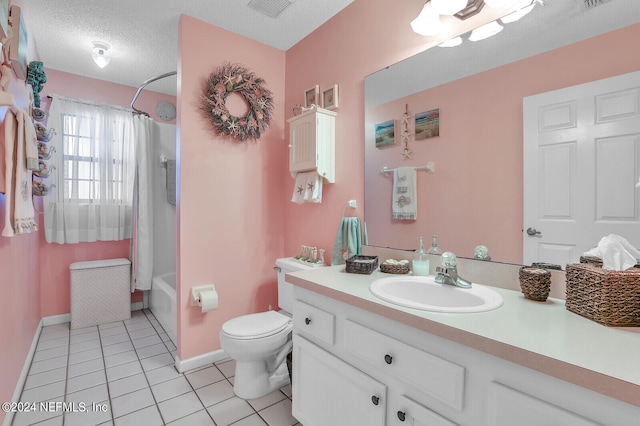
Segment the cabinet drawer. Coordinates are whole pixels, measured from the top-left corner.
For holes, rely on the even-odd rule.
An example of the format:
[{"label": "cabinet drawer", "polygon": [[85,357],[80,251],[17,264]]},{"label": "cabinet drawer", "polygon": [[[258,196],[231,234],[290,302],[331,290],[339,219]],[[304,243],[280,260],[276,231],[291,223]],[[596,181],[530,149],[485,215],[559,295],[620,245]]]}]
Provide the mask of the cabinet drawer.
[{"label": "cabinet drawer", "polygon": [[420,404],[407,396],[403,395],[401,398],[401,404],[398,410],[395,411],[394,415],[398,421],[414,426],[456,426],[458,425],[450,421]]},{"label": "cabinet drawer", "polygon": [[514,425],[523,426],[551,425],[558,426],[597,426],[597,424],[574,413],[531,396],[507,387],[492,381],[489,385],[489,426],[510,426]]},{"label": "cabinet drawer", "polygon": [[294,304],[293,313],[293,323],[296,331],[321,342],[331,345],[334,345],[335,327],[335,315],[300,301],[296,300]]},{"label": "cabinet drawer", "polygon": [[372,365],[378,370],[392,374],[421,391],[458,411],[462,411],[463,401],[465,368],[440,358],[349,320],[345,320],[344,345],[348,351]]}]

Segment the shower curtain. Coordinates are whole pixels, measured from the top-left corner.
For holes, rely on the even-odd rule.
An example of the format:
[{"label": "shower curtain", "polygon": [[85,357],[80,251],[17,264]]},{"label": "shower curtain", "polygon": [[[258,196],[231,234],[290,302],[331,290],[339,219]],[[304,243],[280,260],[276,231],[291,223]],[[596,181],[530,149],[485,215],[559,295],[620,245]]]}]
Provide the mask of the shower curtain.
[{"label": "shower curtain", "polygon": [[134,204],[134,233],[131,242],[132,279],[131,290],[150,290],[153,273],[153,215],[152,209],[153,203],[151,185],[151,144],[154,137],[154,121],[145,115],[135,115],[134,120],[134,127],[136,142],[136,154],[137,160],[135,197]]}]

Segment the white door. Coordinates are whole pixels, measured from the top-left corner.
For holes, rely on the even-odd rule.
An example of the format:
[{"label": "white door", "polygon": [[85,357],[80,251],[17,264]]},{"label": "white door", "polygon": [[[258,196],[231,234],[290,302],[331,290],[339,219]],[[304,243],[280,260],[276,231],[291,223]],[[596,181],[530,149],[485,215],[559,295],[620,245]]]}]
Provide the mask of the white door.
[{"label": "white door", "polygon": [[538,261],[558,264],[563,267],[568,263],[577,262],[582,253],[597,245],[602,237],[612,233],[623,236],[635,246],[640,247],[640,213],[639,190],[635,186],[640,174],[640,72],[635,72],[527,97],[523,101],[524,149],[524,217],[523,242],[524,264]]}]

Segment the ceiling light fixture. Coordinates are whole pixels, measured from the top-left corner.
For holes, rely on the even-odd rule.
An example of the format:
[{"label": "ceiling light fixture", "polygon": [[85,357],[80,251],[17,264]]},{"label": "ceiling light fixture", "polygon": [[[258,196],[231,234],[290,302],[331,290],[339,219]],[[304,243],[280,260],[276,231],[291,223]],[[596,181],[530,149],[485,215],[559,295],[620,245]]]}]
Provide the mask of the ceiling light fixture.
[{"label": "ceiling light fixture", "polygon": [[469,38],[470,41],[477,41],[485,39],[497,34],[502,31],[503,27],[495,21],[489,23],[477,28],[473,30]]},{"label": "ceiling light fixture", "polygon": [[436,12],[440,15],[447,15],[451,16],[463,9],[467,6],[467,0],[430,0],[431,3]]},{"label": "ceiling light fixture", "polygon": [[109,50],[110,46],[106,43],[97,41],[93,41],[93,48],[91,54],[93,60],[100,68],[104,68],[110,61],[111,57],[110,58]]},{"label": "ceiling light fixture", "polygon": [[429,1],[424,6],[419,15],[411,22],[411,26],[414,32],[423,36],[433,36],[439,33],[441,24],[438,12],[435,9]]}]

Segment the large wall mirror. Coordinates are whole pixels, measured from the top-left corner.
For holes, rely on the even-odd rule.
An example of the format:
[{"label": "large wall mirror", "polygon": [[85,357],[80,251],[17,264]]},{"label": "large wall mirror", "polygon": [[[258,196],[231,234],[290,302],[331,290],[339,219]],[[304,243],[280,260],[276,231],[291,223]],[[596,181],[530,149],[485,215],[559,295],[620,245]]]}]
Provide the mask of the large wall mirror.
[{"label": "large wall mirror", "polygon": [[[640,3],[635,0],[611,0],[590,8],[581,0],[546,0],[544,6],[537,5],[532,12],[519,21],[507,24],[501,33],[484,41],[470,42],[465,34],[461,45],[449,48],[435,47],[377,72],[365,78],[365,217],[369,245],[411,250],[416,248],[419,235],[430,241],[437,234],[441,250],[454,252],[463,257],[473,257],[476,245],[487,246],[492,260],[518,264],[523,263],[523,239],[526,228],[523,218],[523,98],[537,94],[639,70],[640,62],[634,41],[640,37]],[[422,166],[433,162],[435,172],[417,171],[417,220],[392,220],[393,173],[382,174],[383,167]],[[434,110],[439,113],[439,135],[416,140],[415,116]],[[376,127],[380,131],[391,122],[395,127],[394,138],[376,142]],[[407,125],[409,158],[404,155],[402,115],[406,110],[410,117]],[[635,190],[635,221],[639,219],[640,201]],[[635,148],[640,150],[640,135]]]}]

